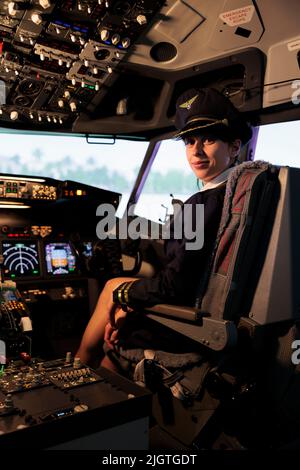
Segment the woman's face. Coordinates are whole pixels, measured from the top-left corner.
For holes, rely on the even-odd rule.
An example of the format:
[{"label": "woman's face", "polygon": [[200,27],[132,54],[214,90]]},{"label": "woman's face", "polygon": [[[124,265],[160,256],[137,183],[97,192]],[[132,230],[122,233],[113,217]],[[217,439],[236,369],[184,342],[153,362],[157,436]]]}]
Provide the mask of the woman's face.
[{"label": "woman's face", "polygon": [[190,165],[197,178],[206,183],[210,181],[221,173],[232,164],[239,153],[241,145],[241,141],[237,139],[231,143],[225,142],[213,136],[207,136],[193,135],[184,139],[187,158]]}]

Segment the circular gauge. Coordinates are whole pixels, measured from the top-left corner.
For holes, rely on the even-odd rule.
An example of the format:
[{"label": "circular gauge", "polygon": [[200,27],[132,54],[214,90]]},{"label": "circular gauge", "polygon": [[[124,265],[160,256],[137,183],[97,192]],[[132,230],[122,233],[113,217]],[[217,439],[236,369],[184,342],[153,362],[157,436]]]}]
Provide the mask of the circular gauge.
[{"label": "circular gauge", "polygon": [[34,276],[39,275],[39,260],[37,246],[36,242],[3,242],[3,255],[4,259],[5,275],[10,275],[11,277]]}]

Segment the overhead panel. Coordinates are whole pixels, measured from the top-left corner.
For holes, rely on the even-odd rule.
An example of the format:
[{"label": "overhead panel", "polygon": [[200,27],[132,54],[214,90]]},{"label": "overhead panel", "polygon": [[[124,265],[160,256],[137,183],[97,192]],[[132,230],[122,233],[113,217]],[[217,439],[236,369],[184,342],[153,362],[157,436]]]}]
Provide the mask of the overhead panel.
[{"label": "overhead panel", "polygon": [[163,0],[66,0],[62,1],[50,0],[46,2],[42,0],[19,0],[15,2],[0,1],[0,126],[42,130],[72,129],[74,123],[83,112],[93,112],[98,103],[119,77],[119,67],[124,58],[134,50],[135,43],[147,30],[162,6]]},{"label": "overhead panel", "polygon": [[158,31],[171,41],[181,43],[187,39],[190,34],[202,24],[205,19],[201,14],[199,7],[199,2],[189,0],[185,2],[177,0],[165,14],[169,21],[162,20],[158,22],[155,28]]},{"label": "overhead panel", "polygon": [[280,42],[269,48],[267,66],[265,78],[265,83],[263,99],[263,106],[267,107],[283,103],[289,101],[298,106],[300,102],[300,36]]}]

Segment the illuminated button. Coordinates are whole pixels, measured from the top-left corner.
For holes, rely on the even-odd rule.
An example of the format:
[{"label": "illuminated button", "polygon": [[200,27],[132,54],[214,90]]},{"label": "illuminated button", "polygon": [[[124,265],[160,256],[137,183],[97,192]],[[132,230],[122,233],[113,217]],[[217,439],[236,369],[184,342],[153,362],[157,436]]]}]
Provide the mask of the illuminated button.
[{"label": "illuminated button", "polygon": [[101,29],[100,36],[102,41],[107,41],[109,38],[109,31],[105,29],[103,29],[102,31]]},{"label": "illuminated button", "polygon": [[34,12],[35,13],[32,13],[31,17],[32,23],[33,21],[36,25],[40,25],[42,22],[42,17],[40,13],[36,12]]},{"label": "illuminated button", "polygon": [[121,44],[122,42],[122,47],[126,49],[127,48],[130,46],[130,40],[127,36],[126,38],[123,38]]},{"label": "illuminated button", "polygon": [[48,0],[39,0],[40,7],[41,5],[42,7],[42,8],[46,9],[50,7],[51,5],[50,1]]},{"label": "illuminated button", "polygon": [[19,115],[17,111],[12,111],[10,114],[10,119],[13,120],[17,120],[19,117]]},{"label": "illuminated button", "polygon": [[88,406],[85,404],[78,404],[80,405],[76,405],[74,408],[74,412],[77,413],[83,412],[88,410]]},{"label": "illuminated button", "polygon": [[146,16],[141,14],[142,15],[138,15],[136,19],[137,22],[141,25],[147,24],[147,20]]},{"label": "illuminated button", "polygon": [[15,8],[15,2],[9,2],[8,5],[8,12],[10,16],[15,16],[17,12],[17,10]]}]

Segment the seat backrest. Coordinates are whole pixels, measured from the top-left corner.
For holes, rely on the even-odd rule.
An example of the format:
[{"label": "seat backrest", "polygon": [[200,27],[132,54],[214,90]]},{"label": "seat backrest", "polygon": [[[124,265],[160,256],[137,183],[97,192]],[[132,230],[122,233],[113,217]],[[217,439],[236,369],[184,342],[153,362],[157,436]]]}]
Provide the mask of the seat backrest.
[{"label": "seat backrest", "polygon": [[257,323],[263,325],[288,320],[300,320],[300,314],[300,193],[300,168],[281,167],[279,172],[278,181],[280,188],[280,192],[268,245],[263,261],[258,282],[249,309],[249,316]]},{"label": "seat backrest", "polygon": [[246,314],[249,307],[245,290],[253,290],[255,282],[255,275],[259,270],[259,262],[264,257],[274,217],[274,210],[277,205],[279,189],[278,182],[278,170],[265,162],[258,161],[244,163],[235,169],[230,176],[227,184],[222,215],[211,264],[207,272],[206,280],[200,285],[200,294],[197,303],[203,313],[215,319],[231,320],[235,321],[241,316]]}]

